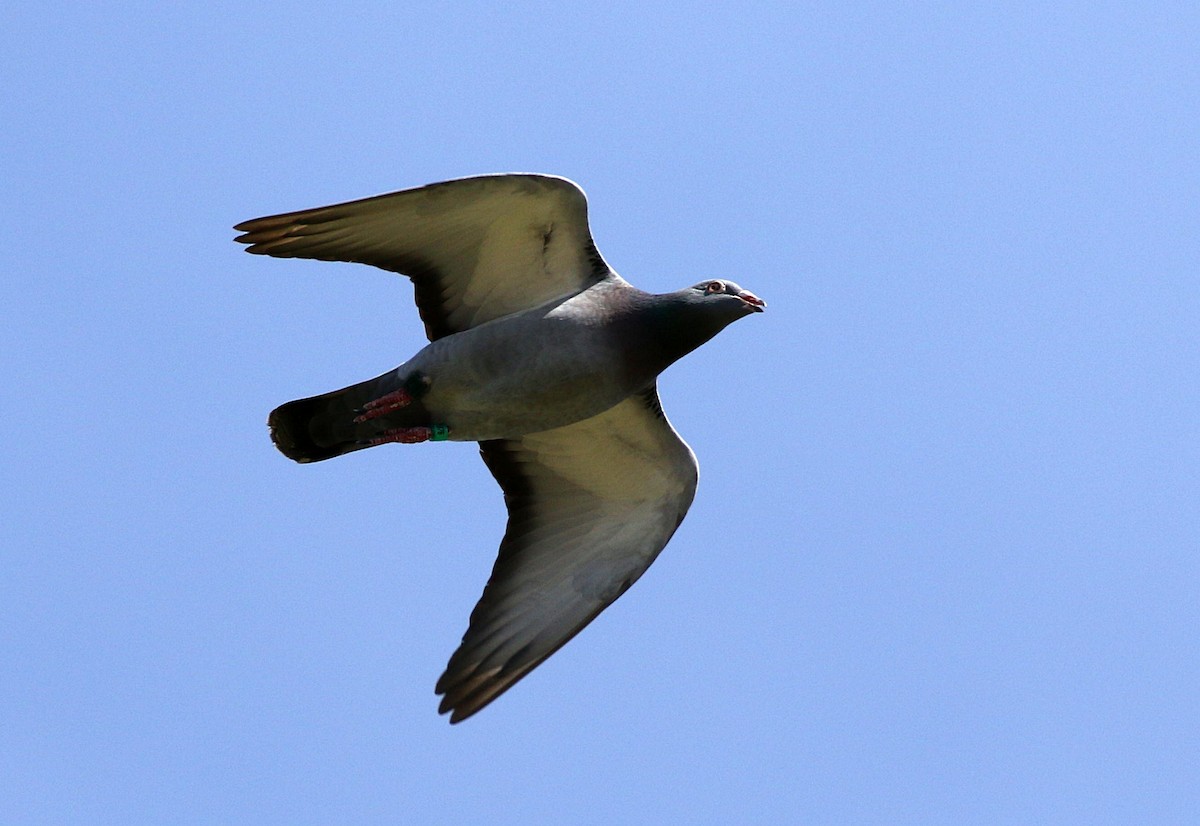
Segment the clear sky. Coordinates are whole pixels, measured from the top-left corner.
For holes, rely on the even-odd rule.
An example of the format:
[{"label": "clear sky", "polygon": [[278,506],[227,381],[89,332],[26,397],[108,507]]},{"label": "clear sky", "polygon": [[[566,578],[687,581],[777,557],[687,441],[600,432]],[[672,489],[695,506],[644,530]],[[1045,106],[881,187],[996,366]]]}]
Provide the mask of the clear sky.
[{"label": "clear sky", "polygon": [[[0,351],[3,512],[0,528],[0,823],[1185,823],[1200,812],[1200,392],[1200,13],[1194,3],[661,4],[254,4],[214,3],[8,4],[0,14],[0,234],[5,262]],[[238,220],[495,170],[552,172],[587,189],[596,243],[617,272],[644,289],[667,292],[709,277],[730,277],[770,302],[663,375],[662,403],[701,461],[701,487],[688,519],[648,575],[579,637],[481,715],[453,728],[437,715],[433,687],[487,578],[505,520],[499,492],[470,444],[391,445],[315,466],[295,466],[273,450],[263,422],[274,405],[378,375],[424,343],[406,279],[363,267],[247,257],[231,240]]]}]

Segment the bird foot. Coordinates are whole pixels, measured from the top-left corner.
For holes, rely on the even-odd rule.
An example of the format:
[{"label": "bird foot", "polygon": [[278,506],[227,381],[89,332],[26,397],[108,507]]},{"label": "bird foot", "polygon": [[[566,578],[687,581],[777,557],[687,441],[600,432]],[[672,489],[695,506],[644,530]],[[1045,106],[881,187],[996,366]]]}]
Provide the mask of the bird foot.
[{"label": "bird foot", "polygon": [[353,421],[357,423],[361,423],[384,416],[393,411],[409,406],[414,400],[411,394],[406,389],[403,388],[368,402],[359,410]]},{"label": "bird foot", "polygon": [[376,436],[368,439],[361,440],[357,443],[366,447],[390,443],[414,444],[426,441],[444,441],[449,439],[449,427],[445,425],[435,424],[429,427],[423,426],[396,428],[383,431]]},{"label": "bird foot", "polygon": [[373,446],[390,443],[412,444],[432,440],[434,431],[429,427],[418,426],[420,427],[408,427],[385,430],[378,435],[369,439],[362,440],[358,443],[365,446]]},{"label": "bird foot", "polygon": [[370,401],[354,412],[356,415],[353,421],[359,423],[382,417],[394,411],[408,406],[427,393],[431,384],[430,378],[418,371],[411,374],[400,389]]}]

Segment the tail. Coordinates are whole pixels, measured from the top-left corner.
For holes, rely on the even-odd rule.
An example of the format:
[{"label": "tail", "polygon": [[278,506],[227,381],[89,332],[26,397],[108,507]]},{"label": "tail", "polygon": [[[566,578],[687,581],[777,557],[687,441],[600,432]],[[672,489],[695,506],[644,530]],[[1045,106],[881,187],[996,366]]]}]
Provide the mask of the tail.
[{"label": "tail", "polygon": [[429,414],[419,400],[384,417],[361,423],[354,422],[358,410],[368,402],[399,388],[401,384],[394,370],[380,376],[339,390],[312,397],[288,402],[272,411],[268,419],[271,438],[277,448],[288,458],[301,463],[317,462],[367,447],[364,441],[389,428],[429,425]]}]

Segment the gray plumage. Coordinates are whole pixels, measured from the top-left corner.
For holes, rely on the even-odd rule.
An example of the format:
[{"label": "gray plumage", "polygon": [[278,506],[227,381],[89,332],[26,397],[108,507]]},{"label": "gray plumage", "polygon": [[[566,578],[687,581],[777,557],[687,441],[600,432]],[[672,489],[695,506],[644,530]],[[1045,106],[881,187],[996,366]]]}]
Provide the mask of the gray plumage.
[{"label": "gray plumage", "polygon": [[664,296],[641,292],[614,274],[597,251],[588,229],[586,200],[580,188],[566,179],[539,175],[493,175],[455,180],[353,202],[248,221],[236,226],[250,253],[366,263],[409,276],[430,343],[397,369],[347,388],[283,405],[269,416],[272,438],[283,453],[298,462],[318,461],[385,442],[442,439],[479,442],[483,459],[504,492],[510,519],[491,578],[471,617],[468,630],[436,687],[454,723],[480,710],[564,644],[639,578],[675,532],[694,496],[698,471],[694,455],[665,418],[656,391],[658,373],[738,318],[763,310],[764,302],[731,282],[715,279]]}]

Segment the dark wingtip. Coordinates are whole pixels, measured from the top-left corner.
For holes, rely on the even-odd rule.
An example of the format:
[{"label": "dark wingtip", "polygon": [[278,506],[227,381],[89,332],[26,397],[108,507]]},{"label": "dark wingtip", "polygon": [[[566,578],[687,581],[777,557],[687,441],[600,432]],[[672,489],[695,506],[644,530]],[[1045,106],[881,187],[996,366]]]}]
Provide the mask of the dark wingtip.
[{"label": "dark wingtip", "polygon": [[488,704],[487,702],[481,704],[475,703],[471,704],[461,701],[457,704],[449,703],[448,698],[444,698],[439,706],[438,713],[442,715],[449,714],[448,721],[450,725],[456,725],[472,717]]}]

